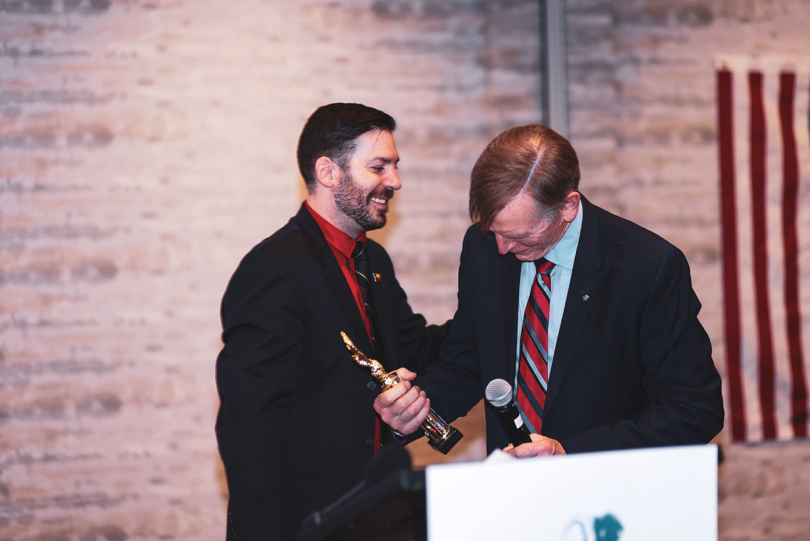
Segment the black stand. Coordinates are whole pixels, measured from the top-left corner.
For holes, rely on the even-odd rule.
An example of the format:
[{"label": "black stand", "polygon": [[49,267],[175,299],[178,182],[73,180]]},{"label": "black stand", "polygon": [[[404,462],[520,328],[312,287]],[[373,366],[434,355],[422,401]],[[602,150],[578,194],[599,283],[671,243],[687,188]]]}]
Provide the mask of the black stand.
[{"label": "black stand", "polygon": [[426,522],[425,471],[411,471],[403,470],[390,474],[377,483],[370,486],[363,483],[326,508],[309,516],[306,520],[303,529],[298,537],[298,541],[352,541],[356,540],[393,541],[426,541],[427,535]]}]

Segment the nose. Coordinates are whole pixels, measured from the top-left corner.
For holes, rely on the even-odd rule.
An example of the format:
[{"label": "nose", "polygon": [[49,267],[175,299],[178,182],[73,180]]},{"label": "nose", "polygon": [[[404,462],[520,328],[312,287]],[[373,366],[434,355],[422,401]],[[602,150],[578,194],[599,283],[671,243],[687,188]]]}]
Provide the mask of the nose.
[{"label": "nose", "polygon": [[503,255],[507,254],[514,247],[515,243],[514,241],[507,239],[501,235],[495,234],[496,243],[500,254]]},{"label": "nose", "polygon": [[388,188],[395,190],[399,190],[402,186],[401,181],[399,177],[397,169],[392,167],[383,184]]}]

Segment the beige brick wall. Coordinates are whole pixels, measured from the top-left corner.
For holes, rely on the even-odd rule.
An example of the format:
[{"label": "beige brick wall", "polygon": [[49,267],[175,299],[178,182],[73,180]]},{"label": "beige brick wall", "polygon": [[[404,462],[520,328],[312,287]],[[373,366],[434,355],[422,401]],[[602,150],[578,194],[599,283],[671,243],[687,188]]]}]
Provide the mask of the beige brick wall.
[{"label": "beige brick wall", "polygon": [[[213,433],[215,411],[214,361],[220,346],[218,304],[229,277],[244,252],[279,227],[296,211],[304,194],[293,154],[305,118],[319,105],[335,101],[357,101],[384,109],[396,118],[404,188],[397,194],[390,226],[377,235],[388,246],[415,307],[437,322],[452,317],[460,242],[466,226],[467,173],[486,142],[505,127],[539,119],[538,7],[530,0],[497,6],[481,2],[193,0],[6,0],[0,8],[0,340],[0,540],[221,539],[224,531],[224,484]],[[472,424],[466,440],[467,457],[481,452],[480,428]]]},{"label": "beige brick wall", "polygon": [[[703,306],[700,319],[711,336],[718,368],[724,374],[725,358],[723,339],[722,299],[714,61],[723,55],[802,58],[810,65],[810,2],[803,0],[568,0],[569,63],[572,139],[583,164],[582,192],[606,207],[659,233],[682,249],[690,262],[694,286]],[[810,538],[810,443],[806,441],[755,446],[729,445],[725,432],[720,437],[727,460],[720,468],[720,539],[726,541],[804,540]]]},{"label": "beige brick wall", "polygon": [[[387,245],[414,307],[436,323],[451,316],[455,306],[455,274],[466,217],[467,174],[483,146],[504,127],[540,120],[539,4],[533,1],[327,0],[301,1],[223,0],[0,0],[0,355],[0,540],[222,539],[225,489],[212,430],[217,405],[212,372],[219,343],[218,303],[230,274],[243,253],[293,215],[304,194],[294,161],[295,142],[304,120],[319,104],[357,100],[395,115],[404,187],[395,199],[389,226],[375,236]],[[568,0],[572,137],[584,164],[583,190],[593,200],[649,227],[681,246],[690,259],[706,325],[722,362],[712,54],[805,53],[810,6],[807,0],[630,1]],[[810,526],[810,446],[806,443],[726,448],[729,460],[721,469],[721,539],[800,539]],[[458,424],[467,435],[455,458],[470,459],[483,455],[479,410]],[[419,465],[439,459],[434,452],[419,447],[413,452]]]}]

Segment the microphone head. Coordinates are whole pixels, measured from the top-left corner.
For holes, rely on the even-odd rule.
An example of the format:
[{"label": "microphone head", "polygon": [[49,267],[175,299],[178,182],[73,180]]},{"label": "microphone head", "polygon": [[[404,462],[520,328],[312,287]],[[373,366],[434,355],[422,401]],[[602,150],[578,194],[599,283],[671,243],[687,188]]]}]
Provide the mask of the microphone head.
[{"label": "microphone head", "polygon": [[485,392],[486,400],[495,407],[502,407],[508,404],[512,399],[512,387],[508,382],[502,379],[493,379],[487,386]]}]

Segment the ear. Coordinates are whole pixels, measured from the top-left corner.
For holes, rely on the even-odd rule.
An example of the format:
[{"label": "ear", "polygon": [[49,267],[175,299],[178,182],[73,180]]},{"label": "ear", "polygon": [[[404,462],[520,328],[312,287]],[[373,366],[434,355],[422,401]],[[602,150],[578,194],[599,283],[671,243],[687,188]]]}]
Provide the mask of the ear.
[{"label": "ear", "polygon": [[330,158],[326,156],[322,156],[316,160],[315,167],[315,174],[317,182],[321,185],[327,188],[331,188],[338,183],[342,173],[341,168]]},{"label": "ear", "polygon": [[569,193],[564,200],[563,213],[563,217],[566,222],[571,223],[576,218],[579,208],[581,196],[578,192],[574,191]]}]

